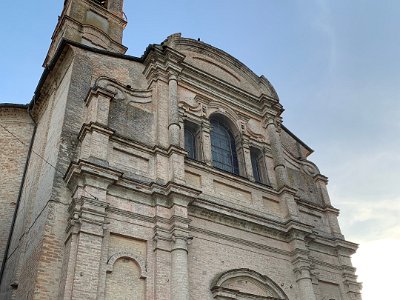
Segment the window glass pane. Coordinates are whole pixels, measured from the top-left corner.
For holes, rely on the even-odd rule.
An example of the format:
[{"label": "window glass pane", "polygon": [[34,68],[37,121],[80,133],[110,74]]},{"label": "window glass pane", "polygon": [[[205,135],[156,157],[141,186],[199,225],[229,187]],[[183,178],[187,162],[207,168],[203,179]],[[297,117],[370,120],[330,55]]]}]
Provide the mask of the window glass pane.
[{"label": "window glass pane", "polygon": [[185,149],[187,152],[188,153],[187,156],[192,159],[196,159],[195,135],[192,130],[188,129],[190,128],[185,128],[184,134],[185,142]]},{"label": "window glass pane", "polygon": [[259,160],[258,159],[259,154],[257,150],[255,150],[251,149],[250,153],[253,172],[253,176],[256,182],[262,182],[261,177]]},{"label": "window glass pane", "polygon": [[232,134],[228,128],[218,120],[213,119],[215,120],[211,120],[211,140],[212,154],[213,166],[215,167],[232,173],[239,174],[238,163],[237,158],[235,141]]}]

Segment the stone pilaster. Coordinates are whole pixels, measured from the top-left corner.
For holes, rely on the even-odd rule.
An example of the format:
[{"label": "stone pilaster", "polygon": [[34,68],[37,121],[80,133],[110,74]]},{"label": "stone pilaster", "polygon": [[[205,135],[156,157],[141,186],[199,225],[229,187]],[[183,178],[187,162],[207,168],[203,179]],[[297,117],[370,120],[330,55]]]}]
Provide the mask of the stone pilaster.
[{"label": "stone pilaster", "polygon": [[108,129],[108,122],[110,105],[113,95],[107,91],[100,88],[95,88],[90,91],[85,101],[87,108],[87,112],[85,124],[82,126],[79,137],[81,144],[80,159],[86,159],[93,158],[105,161],[108,159],[108,147],[109,139],[113,132],[112,130]]},{"label": "stone pilaster", "polygon": [[357,281],[357,275],[355,275],[355,269],[352,265],[351,260],[351,255],[355,253],[359,245],[342,240],[338,242],[336,250],[338,259],[342,273],[343,282],[345,290],[346,296],[346,300],[361,300],[361,292],[362,284]]},{"label": "stone pilaster", "polygon": [[179,230],[175,230],[173,234],[172,240],[171,259],[171,300],[189,300],[189,286],[188,263],[188,248],[187,246],[188,236],[187,232]]},{"label": "stone pilaster", "polygon": [[296,282],[297,282],[301,297],[301,300],[317,300],[314,291],[312,280],[310,264],[309,265],[308,261],[297,258],[294,262],[295,267],[294,271],[296,276]]},{"label": "stone pilaster", "polygon": [[286,166],[283,149],[279,133],[277,128],[273,119],[268,119],[266,122],[266,127],[269,137],[274,163],[274,171],[275,171],[278,189],[280,190],[281,204],[281,208],[284,214],[287,219],[298,219],[298,208],[294,198],[296,192],[289,185],[289,181]]},{"label": "stone pilaster", "polygon": [[269,136],[271,147],[272,152],[274,160],[274,168],[276,175],[277,179],[278,189],[288,185],[288,178],[284,156],[282,145],[280,139],[280,137],[275,124],[273,120],[270,119],[267,121],[266,128]]},{"label": "stone pilaster", "polygon": [[70,188],[74,192],[69,209],[70,218],[67,228],[66,250],[65,254],[68,262],[66,266],[67,275],[63,293],[63,299],[97,299],[102,283],[100,274],[104,260],[104,239],[106,231],[106,224],[107,192],[108,186],[119,178],[122,174],[118,172],[114,172],[107,168],[103,168],[85,161],[71,164],[65,176],[65,180]]},{"label": "stone pilaster", "polygon": [[293,224],[293,228],[290,229],[288,237],[289,239],[289,244],[292,249],[292,262],[294,269],[296,280],[300,294],[300,300],[317,300],[314,290],[313,285],[311,270],[311,262],[308,256],[309,251],[307,247],[306,241],[306,237],[309,233],[303,228],[299,228],[297,224]]},{"label": "stone pilaster", "polygon": [[244,160],[244,167],[248,178],[252,181],[254,181],[253,170],[252,166],[250,149],[249,142],[248,138],[244,136],[242,139],[242,143]]},{"label": "stone pilaster", "polygon": [[110,138],[114,131],[102,126],[95,123],[91,123],[89,124],[83,124],[82,128],[78,137],[81,143],[80,159],[87,159],[92,158],[104,161],[108,161],[108,146]]},{"label": "stone pilaster", "polygon": [[169,94],[169,123],[168,127],[169,135],[169,140],[170,144],[179,147],[180,145],[180,132],[179,117],[178,98],[177,79],[177,75],[174,71],[173,73],[169,74],[168,82]]},{"label": "stone pilaster", "polygon": [[110,103],[113,97],[113,95],[109,92],[100,88],[95,88],[90,91],[85,101],[87,108],[86,123],[96,123],[107,127],[108,125],[109,111],[110,107]]},{"label": "stone pilaster", "polygon": [[159,215],[158,219],[155,224],[153,241],[154,247],[154,255],[155,273],[154,277],[155,291],[155,300],[170,300],[171,288],[171,283],[170,285],[171,277],[171,253],[170,255],[171,247],[171,239],[168,227],[166,223],[161,220],[160,216],[166,214],[163,212],[164,208],[159,208],[161,209],[157,209]]},{"label": "stone pilaster", "polygon": [[71,225],[70,232],[72,241],[69,252],[69,261],[67,281],[65,286],[64,299],[97,299],[99,284],[99,272],[102,260],[102,252],[104,228],[107,203],[97,198],[92,198],[80,196],[73,200],[70,207],[70,211],[72,214],[70,224]]},{"label": "stone pilaster", "polygon": [[168,152],[169,162],[169,176],[170,174],[169,180],[177,183],[184,184],[185,182],[184,161],[185,153],[183,149],[177,148],[173,146],[171,146]]},{"label": "stone pilaster", "polygon": [[342,235],[338,220],[338,217],[339,211],[331,206],[331,202],[330,199],[327,189],[327,178],[322,175],[318,174],[314,177],[317,186],[320,192],[323,203],[326,208],[325,210],[325,214],[329,223],[330,228],[333,235],[338,238],[343,239],[343,235]]},{"label": "stone pilaster", "polygon": [[189,229],[188,206],[191,201],[200,194],[200,191],[170,182],[167,186],[159,186],[153,197],[156,205],[156,221],[154,231],[155,274],[155,299],[160,300],[189,300],[189,284],[188,261],[188,241],[190,241]]},{"label": "stone pilaster", "polygon": [[201,137],[202,145],[201,143],[202,153],[202,159],[207,165],[211,166],[212,164],[211,140],[210,135],[211,130],[211,126],[209,121],[210,120],[206,119],[202,121],[201,128]]},{"label": "stone pilaster", "polygon": [[171,300],[189,300],[189,285],[188,262],[188,247],[187,245],[189,237],[189,232],[188,205],[192,198],[193,194],[190,196],[174,192],[169,195],[169,200],[172,206],[170,207],[171,217],[170,221],[171,227]]}]

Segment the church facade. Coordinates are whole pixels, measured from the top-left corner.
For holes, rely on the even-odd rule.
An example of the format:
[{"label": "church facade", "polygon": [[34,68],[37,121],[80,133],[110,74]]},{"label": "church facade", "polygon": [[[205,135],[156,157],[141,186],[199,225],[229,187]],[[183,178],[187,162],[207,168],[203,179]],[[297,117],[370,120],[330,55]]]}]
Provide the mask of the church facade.
[{"label": "church facade", "polygon": [[350,258],[358,246],[344,239],[337,220],[338,212],[331,204],[327,190],[327,178],[320,173],[316,165],[307,159],[313,151],[282,124],[283,108],[273,87],[264,76],[258,76],[232,56],[206,43],[173,34],[160,44],[150,45],[141,58],[125,55],[126,47],[122,45],[122,35],[126,22],[123,16],[123,0],[66,0],[44,63],[45,68],[31,103],[27,105],[0,104],[1,136],[1,166],[4,179],[1,183],[1,257],[2,261],[0,299],[111,299],[204,300],[208,299],[333,300],[361,300],[360,289]]}]

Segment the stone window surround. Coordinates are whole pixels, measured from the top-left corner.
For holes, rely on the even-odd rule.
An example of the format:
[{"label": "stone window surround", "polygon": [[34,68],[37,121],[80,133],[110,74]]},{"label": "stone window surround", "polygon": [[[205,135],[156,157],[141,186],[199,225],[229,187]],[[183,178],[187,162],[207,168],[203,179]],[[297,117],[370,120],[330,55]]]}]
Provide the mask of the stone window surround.
[{"label": "stone window surround", "polygon": [[[270,187],[270,181],[268,177],[266,158],[265,152],[260,147],[259,143],[253,141],[243,135],[233,121],[226,116],[218,113],[213,113],[207,118],[202,118],[200,125],[198,120],[193,119],[187,115],[185,116],[182,127],[183,135],[185,134],[185,126],[191,126],[191,130],[195,129],[196,145],[196,158],[192,158],[186,157],[186,159],[202,162],[214,168],[212,164],[211,145],[211,138],[210,134],[211,130],[210,118],[216,117],[217,118],[223,118],[227,126],[233,132],[237,150],[237,157],[239,165],[239,174],[237,174],[216,168],[222,172],[226,172],[234,176],[240,176],[258,184],[266,185]],[[262,180],[258,182],[254,179],[250,151],[251,149],[255,149],[263,154],[261,159],[259,162],[261,168],[263,168],[262,173]],[[209,148],[210,153],[206,153]],[[185,148],[184,142],[183,147]]]}]

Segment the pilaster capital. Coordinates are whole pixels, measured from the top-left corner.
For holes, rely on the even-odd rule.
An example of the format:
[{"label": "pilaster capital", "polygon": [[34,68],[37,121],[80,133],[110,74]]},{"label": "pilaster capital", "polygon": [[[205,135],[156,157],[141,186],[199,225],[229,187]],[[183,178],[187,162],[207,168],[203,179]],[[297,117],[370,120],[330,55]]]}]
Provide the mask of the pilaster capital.
[{"label": "pilaster capital", "polygon": [[188,247],[187,247],[191,238],[190,236],[189,238],[189,233],[188,231],[184,231],[180,229],[175,229],[173,233],[172,234],[172,247],[171,249],[172,251],[177,250],[183,250],[187,252],[188,251]]},{"label": "pilaster capital", "polygon": [[312,280],[312,271],[314,267],[309,260],[301,257],[296,257],[292,262],[294,266],[293,270],[295,274],[297,281],[304,279],[307,279]]},{"label": "pilaster capital", "polygon": [[84,232],[90,234],[99,236],[103,236],[104,231],[107,228],[106,219],[108,203],[100,200],[94,196],[88,197],[81,196],[81,197],[72,199],[71,203],[68,208],[69,216],[69,221],[67,225],[66,231],[72,234],[77,234],[80,232]]},{"label": "pilaster capital", "polygon": [[177,81],[178,79],[178,72],[175,70],[169,70],[168,75],[168,80],[169,82],[173,81]]}]

